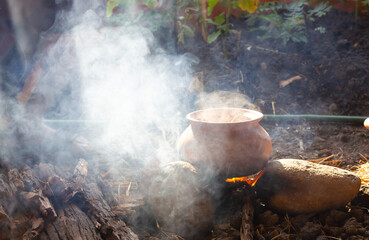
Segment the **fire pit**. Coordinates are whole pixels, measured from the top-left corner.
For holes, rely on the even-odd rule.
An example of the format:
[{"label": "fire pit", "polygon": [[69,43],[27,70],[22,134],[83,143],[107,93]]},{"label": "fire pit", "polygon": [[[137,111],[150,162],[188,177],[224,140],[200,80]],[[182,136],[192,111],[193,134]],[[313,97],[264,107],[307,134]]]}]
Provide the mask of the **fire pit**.
[{"label": "fire pit", "polygon": [[209,166],[217,173],[232,177],[248,175],[261,170],[269,158],[272,148],[271,140],[267,132],[259,125],[259,121],[263,118],[263,114],[259,112],[251,110],[239,108],[215,108],[192,112],[186,116],[191,125],[184,131],[179,140],[178,147],[181,156],[184,160],[196,165]]}]

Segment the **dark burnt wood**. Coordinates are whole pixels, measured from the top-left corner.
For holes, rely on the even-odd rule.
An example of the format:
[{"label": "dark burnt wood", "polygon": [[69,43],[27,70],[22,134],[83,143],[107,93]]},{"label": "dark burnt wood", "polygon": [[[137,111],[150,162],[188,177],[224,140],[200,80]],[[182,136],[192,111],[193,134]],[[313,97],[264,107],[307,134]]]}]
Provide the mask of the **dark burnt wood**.
[{"label": "dark burnt wood", "polygon": [[253,238],[253,228],[254,210],[253,203],[250,197],[249,196],[245,196],[244,198],[244,202],[242,212],[242,221],[240,230],[240,234],[241,240],[252,240]]},{"label": "dark burnt wood", "polygon": [[139,238],[128,228],[124,222],[113,213],[110,205],[111,199],[106,200],[107,190],[102,191],[101,187],[109,185],[94,172],[88,170],[88,161],[80,159],[70,171],[61,170],[58,166],[48,163],[41,163],[32,167],[26,166],[22,169],[11,169],[0,176],[0,240],[11,239],[48,239],[52,240],[67,239],[123,239],[134,240]]}]

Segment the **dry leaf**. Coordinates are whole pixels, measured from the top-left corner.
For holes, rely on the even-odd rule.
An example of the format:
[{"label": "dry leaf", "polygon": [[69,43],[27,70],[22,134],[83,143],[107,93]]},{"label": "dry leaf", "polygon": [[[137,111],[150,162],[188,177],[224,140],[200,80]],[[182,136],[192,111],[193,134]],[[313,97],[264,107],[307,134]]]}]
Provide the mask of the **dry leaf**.
[{"label": "dry leaf", "polygon": [[295,76],[283,81],[280,81],[280,84],[279,84],[281,88],[285,87],[290,84],[296,80],[298,80],[302,79],[302,77],[298,75]]}]

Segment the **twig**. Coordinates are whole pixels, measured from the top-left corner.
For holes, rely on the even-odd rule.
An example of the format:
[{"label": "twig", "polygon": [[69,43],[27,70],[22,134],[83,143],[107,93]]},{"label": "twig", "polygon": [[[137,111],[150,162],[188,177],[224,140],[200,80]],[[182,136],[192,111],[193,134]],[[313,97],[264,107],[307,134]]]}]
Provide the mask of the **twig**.
[{"label": "twig", "polygon": [[261,47],[256,45],[245,44],[247,48],[248,47],[249,49],[253,48],[257,48],[256,49],[264,51],[269,52],[276,54],[289,55],[286,53],[278,51],[280,50],[275,50]]},{"label": "twig", "polygon": [[108,174],[114,170],[114,168],[109,169],[106,173],[105,172],[102,176],[102,178],[105,178]]},{"label": "twig", "polygon": [[125,195],[128,196],[130,195],[130,191],[132,182],[130,182],[127,188],[126,193]]},{"label": "twig", "polygon": [[272,104],[273,115],[276,115],[275,106],[275,102],[273,101],[271,102]]},{"label": "twig", "polygon": [[368,158],[363,155],[364,154],[359,153],[359,154],[365,161],[369,161]]}]

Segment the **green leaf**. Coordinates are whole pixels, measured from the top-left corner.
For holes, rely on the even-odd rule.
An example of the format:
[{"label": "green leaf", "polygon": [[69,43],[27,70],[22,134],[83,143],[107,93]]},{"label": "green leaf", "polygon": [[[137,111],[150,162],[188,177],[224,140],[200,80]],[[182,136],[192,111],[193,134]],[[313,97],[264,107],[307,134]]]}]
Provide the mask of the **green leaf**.
[{"label": "green leaf", "polygon": [[[212,19],[208,18],[204,20],[206,21],[205,22],[216,25],[216,24]],[[201,20],[200,21],[201,23]]]},{"label": "green leaf", "polygon": [[107,17],[111,17],[113,13],[113,10],[120,4],[121,0],[108,0],[106,7],[106,13]]},{"label": "green leaf", "polygon": [[220,25],[224,23],[225,21],[225,14],[223,11],[221,14],[215,17],[215,25],[219,26]]},{"label": "green leaf", "polygon": [[184,34],[182,30],[181,32],[179,32],[177,36],[178,40],[178,43],[184,44]]},{"label": "green leaf", "polygon": [[363,6],[369,6],[369,0],[363,0],[362,3]]},{"label": "green leaf", "polygon": [[240,32],[236,30],[232,29],[229,29],[229,32],[235,34],[240,34]]},{"label": "green leaf", "polygon": [[193,30],[187,25],[183,24],[182,26],[183,28],[184,34],[188,36],[193,37],[195,34]]},{"label": "green leaf", "polygon": [[208,43],[212,43],[213,42],[220,36],[221,32],[222,31],[218,31],[213,33],[209,35],[208,34],[207,41]]},{"label": "green leaf", "polygon": [[239,0],[238,4],[239,8],[252,14],[256,12],[257,8],[258,8],[259,0]]},{"label": "green leaf", "polygon": [[155,9],[157,6],[157,0],[142,0],[142,4],[143,4],[150,8],[151,9]]},{"label": "green leaf", "polygon": [[220,0],[208,0],[208,5],[207,12],[208,16],[210,16],[212,12],[212,11],[215,6]]}]

